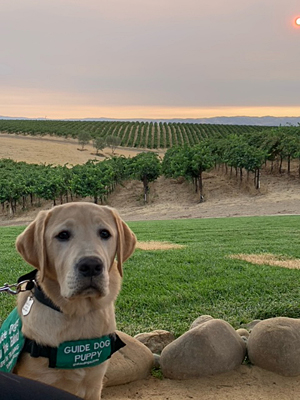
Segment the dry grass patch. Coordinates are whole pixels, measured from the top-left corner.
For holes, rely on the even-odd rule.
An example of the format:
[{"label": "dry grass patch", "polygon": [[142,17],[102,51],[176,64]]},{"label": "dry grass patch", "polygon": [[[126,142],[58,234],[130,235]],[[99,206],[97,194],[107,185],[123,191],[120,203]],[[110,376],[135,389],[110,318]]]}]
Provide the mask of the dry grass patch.
[{"label": "dry grass patch", "polygon": [[229,258],[243,260],[253,264],[264,265],[277,266],[290,269],[300,269],[300,259],[296,259],[290,258],[284,256],[280,256],[268,253],[264,254],[234,254],[229,256]]},{"label": "dry grass patch", "polygon": [[173,244],[168,242],[152,241],[146,242],[142,242],[138,241],[137,244],[136,248],[143,250],[164,250],[177,249],[187,247],[182,245],[177,244]]}]

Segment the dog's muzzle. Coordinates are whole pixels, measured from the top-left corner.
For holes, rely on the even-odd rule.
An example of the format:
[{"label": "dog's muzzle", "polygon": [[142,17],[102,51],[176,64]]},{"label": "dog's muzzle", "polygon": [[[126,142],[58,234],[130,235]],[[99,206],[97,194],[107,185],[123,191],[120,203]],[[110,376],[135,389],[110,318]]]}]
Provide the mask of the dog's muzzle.
[{"label": "dog's muzzle", "polygon": [[85,257],[79,260],[75,267],[81,277],[88,278],[89,278],[100,276],[104,269],[104,265],[101,259],[97,257],[91,256],[93,257]]}]

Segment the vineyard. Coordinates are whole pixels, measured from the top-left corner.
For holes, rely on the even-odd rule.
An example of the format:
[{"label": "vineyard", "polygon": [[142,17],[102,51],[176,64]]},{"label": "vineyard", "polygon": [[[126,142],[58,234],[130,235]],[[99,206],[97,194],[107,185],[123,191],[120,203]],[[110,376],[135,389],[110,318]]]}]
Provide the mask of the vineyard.
[{"label": "vineyard", "polygon": [[0,133],[12,133],[25,135],[42,136],[49,135],[53,136],[77,138],[80,133],[84,132],[89,133],[92,139],[112,137],[117,138],[120,146],[126,147],[148,149],[166,149],[175,146],[181,146],[185,145],[192,146],[199,143],[204,139],[219,138],[225,137],[231,134],[244,135],[272,129],[268,127],[239,125],[218,125],[206,124],[147,122],[98,121],[59,121],[49,120],[45,121],[33,120],[0,120]]},{"label": "vineyard", "polygon": [[[162,123],[121,122],[23,121],[0,121],[1,132],[34,135],[53,135],[79,137],[84,132],[92,138],[102,135],[104,141],[113,138],[119,138],[119,142],[125,146],[140,147],[146,146],[145,151],[131,158],[111,156],[102,161],[92,160],[83,165],[63,166],[29,164],[8,159],[0,159],[0,201],[3,213],[15,213],[18,208],[25,209],[42,200],[52,200],[54,205],[58,202],[63,203],[79,198],[91,198],[95,203],[104,202],[117,185],[127,180],[136,179],[143,183],[145,204],[149,190],[149,183],[154,181],[161,175],[170,178],[183,177],[194,184],[195,191],[199,193],[199,202],[204,201],[203,188],[203,172],[216,168],[240,181],[253,179],[254,187],[259,191],[262,169],[268,167],[270,173],[282,174],[284,161],[286,165],[286,174],[291,175],[291,161],[298,162],[299,166],[298,176],[300,177],[300,126],[292,126],[265,128],[250,126],[228,126]],[[146,149],[155,149],[159,147],[166,149],[163,160],[154,152]]]}]

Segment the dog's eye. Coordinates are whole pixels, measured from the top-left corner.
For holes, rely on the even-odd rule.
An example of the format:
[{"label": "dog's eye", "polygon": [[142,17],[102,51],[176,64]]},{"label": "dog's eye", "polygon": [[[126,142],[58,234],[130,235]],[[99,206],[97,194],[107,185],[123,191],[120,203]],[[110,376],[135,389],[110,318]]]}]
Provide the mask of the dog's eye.
[{"label": "dog's eye", "polygon": [[111,235],[109,231],[105,229],[100,229],[99,232],[99,236],[103,239],[109,239]]},{"label": "dog's eye", "polygon": [[61,241],[65,241],[69,240],[71,235],[69,231],[65,230],[63,231],[62,231],[57,235],[56,236],[57,239]]}]

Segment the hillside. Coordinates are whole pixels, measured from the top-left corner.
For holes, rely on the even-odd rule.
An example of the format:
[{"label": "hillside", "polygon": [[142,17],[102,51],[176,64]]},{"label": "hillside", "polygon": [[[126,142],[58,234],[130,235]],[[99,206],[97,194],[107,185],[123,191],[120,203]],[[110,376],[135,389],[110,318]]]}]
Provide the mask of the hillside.
[{"label": "hillside", "polygon": [[142,182],[131,181],[122,187],[118,187],[109,199],[109,204],[118,209],[125,220],[135,220],[193,218],[203,218],[270,215],[299,214],[300,206],[300,191],[299,182],[296,178],[276,177],[268,175],[263,176],[261,190],[257,194],[250,184],[240,187],[236,180],[220,174],[216,172],[204,173],[204,188],[205,202],[200,204],[191,184],[161,177],[150,186],[150,202],[144,207],[142,195]]},{"label": "hillside", "polygon": [[[244,184],[241,188],[235,178],[231,178],[216,171],[212,171],[204,174],[204,188],[205,202],[200,204],[192,186],[186,182],[161,177],[150,186],[150,201],[148,205],[143,205],[142,183],[137,181],[130,181],[118,187],[108,200],[109,205],[117,208],[125,220],[193,218],[222,217],[249,215],[299,214],[300,206],[300,193],[299,178],[294,175],[290,179],[285,175],[272,176],[263,171],[261,183],[261,189],[259,193],[252,188],[252,183]],[[67,162],[71,164],[83,163],[94,156],[94,150],[91,145],[86,146],[86,151],[78,151],[78,143],[74,140],[68,140],[51,138],[47,139],[9,135],[0,135],[0,157],[29,162],[52,164],[63,164]],[[22,223],[32,220],[39,209],[37,209],[16,215],[13,219],[14,223]],[[116,153],[131,156],[136,154],[138,150],[118,148]],[[0,220],[1,225],[11,224],[12,220],[6,216],[1,215]],[[104,155],[112,154],[110,149],[104,149]],[[43,207],[51,207],[51,202],[44,203]]]}]

